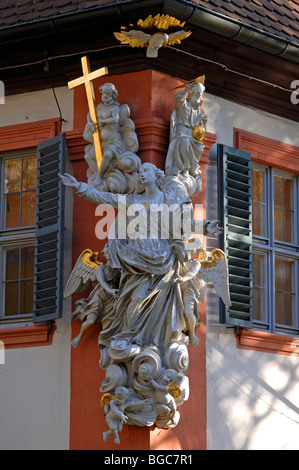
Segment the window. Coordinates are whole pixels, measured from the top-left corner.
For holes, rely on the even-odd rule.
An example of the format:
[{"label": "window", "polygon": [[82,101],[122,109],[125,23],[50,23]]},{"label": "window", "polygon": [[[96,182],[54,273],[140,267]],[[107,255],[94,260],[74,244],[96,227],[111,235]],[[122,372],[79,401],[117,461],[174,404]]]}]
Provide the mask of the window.
[{"label": "window", "polygon": [[281,333],[294,335],[299,333],[299,324],[298,293],[295,288],[298,283],[299,253],[298,226],[298,179],[296,175],[273,168],[253,163],[252,168],[252,198],[253,220],[253,300],[254,326],[275,333]]},{"label": "window", "polygon": [[1,284],[0,321],[11,321],[25,319],[33,316],[33,293],[34,271],[34,244],[35,234],[36,192],[37,164],[36,149],[26,151],[5,153],[1,155],[0,164],[1,189],[0,194],[0,276]]}]

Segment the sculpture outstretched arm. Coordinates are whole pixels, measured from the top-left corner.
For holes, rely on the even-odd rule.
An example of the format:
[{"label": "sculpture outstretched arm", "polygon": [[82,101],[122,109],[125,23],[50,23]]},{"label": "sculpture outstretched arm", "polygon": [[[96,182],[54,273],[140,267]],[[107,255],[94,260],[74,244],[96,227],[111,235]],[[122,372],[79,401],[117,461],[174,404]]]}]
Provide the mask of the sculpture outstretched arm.
[{"label": "sculpture outstretched arm", "polygon": [[115,208],[118,208],[118,195],[111,193],[97,190],[91,187],[87,184],[82,182],[78,182],[74,176],[65,173],[64,175],[59,174],[59,177],[64,185],[74,188],[75,192],[78,196],[82,197],[88,201],[95,204],[109,204]]},{"label": "sculpture outstretched arm", "polygon": [[58,175],[60,179],[65,186],[71,187],[75,189],[79,189],[80,185],[80,184],[75,177],[66,173],[62,175],[60,174]]},{"label": "sculpture outstretched arm", "polygon": [[223,232],[223,228],[219,226],[219,221],[217,220],[208,221],[208,222],[206,226],[206,234],[209,235],[213,235],[217,237]]},{"label": "sculpture outstretched arm", "polygon": [[199,234],[203,233],[205,235],[212,235],[218,237],[223,232],[223,228],[219,226],[219,222],[218,220],[214,220],[208,221],[209,220],[200,221],[193,219],[191,222],[191,226],[194,232],[195,233]]}]

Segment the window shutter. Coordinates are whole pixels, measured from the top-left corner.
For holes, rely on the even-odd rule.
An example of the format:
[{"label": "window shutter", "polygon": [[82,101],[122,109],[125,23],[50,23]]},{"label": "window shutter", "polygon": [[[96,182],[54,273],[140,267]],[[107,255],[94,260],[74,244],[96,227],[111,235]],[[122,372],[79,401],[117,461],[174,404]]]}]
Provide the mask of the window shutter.
[{"label": "window shutter", "polygon": [[66,145],[66,135],[62,134],[39,144],[38,151],[37,185],[36,218],[35,260],[34,275],[34,313],[33,322],[40,322],[57,319],[62,316],[63,264],[64,213],[64,186],[57,175],[64,172],[65,167]]},{"label": "window shutter", "polygon": [[220,315],[220,323],[250,328],[253,321],[253,292],[252,245],[252,216],[251,193],[251,155],[246,152],[226,146],[218,143],[218,173],[219,195],[219,216],[223,231],[221,238],[222,248],[228,259],[229,281],[232,306],[226,307],[221,300]]}]

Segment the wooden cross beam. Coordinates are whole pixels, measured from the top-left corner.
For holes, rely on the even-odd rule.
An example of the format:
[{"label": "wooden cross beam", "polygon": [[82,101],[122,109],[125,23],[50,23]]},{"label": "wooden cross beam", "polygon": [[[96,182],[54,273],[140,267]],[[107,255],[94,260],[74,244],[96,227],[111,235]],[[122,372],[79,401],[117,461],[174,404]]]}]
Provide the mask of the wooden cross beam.
[{"label": "wooden cross beam", "polygon": [[104,67],[93,72],[90,71],[90,66],[88,57],[85,56],[81,58],[82,69],[83,71],[83,76],[69,82],[68,84],[68,88],[71,89],[83,84],[85,85],[87,97],[90,116],[95,125],[95,131],[93,135],[97,165],[99,170],[101,164],[102,158],[102,146],[100,128],[99,130],[98,123],[97,107],[96,105],[94,89],[92,81],[93,80],[101,76],[108,74],[108,69]]}]

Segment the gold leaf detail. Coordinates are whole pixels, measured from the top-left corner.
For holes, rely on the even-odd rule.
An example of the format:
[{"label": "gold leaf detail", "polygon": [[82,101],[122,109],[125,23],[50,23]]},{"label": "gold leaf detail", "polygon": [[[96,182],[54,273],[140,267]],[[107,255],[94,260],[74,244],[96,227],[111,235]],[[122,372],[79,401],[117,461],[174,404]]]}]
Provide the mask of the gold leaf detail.
[{"label": "gold leaf detail", "polygon": [[98,269],[99,265],[102,265],[103,263],[99,261],[99,254],[98,252],[94,252],[90,249],[86,249],[80,255],[82,263],[86,266],[95,270]]}]

